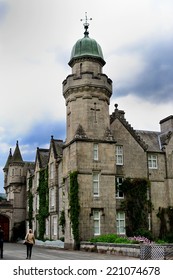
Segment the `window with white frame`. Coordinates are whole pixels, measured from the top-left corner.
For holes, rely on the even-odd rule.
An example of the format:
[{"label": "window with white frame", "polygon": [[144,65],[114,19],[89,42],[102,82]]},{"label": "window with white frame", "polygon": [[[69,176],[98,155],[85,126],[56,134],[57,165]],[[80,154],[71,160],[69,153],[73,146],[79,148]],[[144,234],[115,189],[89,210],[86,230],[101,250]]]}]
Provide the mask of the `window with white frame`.
[{"label": "window with white frame", "polygon": [[116,177],[116,198],[121,199],[125,198],[124,197],[124,194],[122,190],[121,191],[121,186],[123,182],[123,178],[121,177]]},{"label": "window with white frame", "polygon": [[149,169],[157,169],[158,167],[157,159],[157,155],[150,154],[149,156],[148,154],[148,165]]},{"label": "window with white frame", "polygon": [[49,226],[49,221],[50,220],[46,219],[46,235],[48,235],[49,231],[48,232]]},{"label": "window with white frame", "polygon": [[94,210],[93,212],[93,216],[94,230],[94,235],[100,235],[100,211],[98,210]]},{"label": "window with white frame", "polygon": [[116,165],[123,165],[123,146],[119,145],[117,145],[116,148]]},{"label": "window with white frame", "polygon": [[50,163],[50,179],[53,179],[54,177],[54,163],[52,163],[54,162]]},{"label": "window with white frame", "polygon": [[50,190],[50,206],[53,207],[55,206],[55,189],[53,188],[51,189]]},{"label": "window with white frame", "polygon": [[117,234],[123,234],[124,236],[125,232],[125,212],[119,211],[118,210],[116,218],[117,230]]},{"label": "window with white frame", "polygon": [[94,172],[93,175],[93,195],[95,196],[99,196],[99,173]]},{"label": "window with white frame", "polygon": [[94,160],[98,160],[98,144],[96,143],[94,143],[93,150],[93,158]]},{"label": "window with white frame", "polygon": [[53,235],[57,235],[57,218],[55,215],[53,218]]}]

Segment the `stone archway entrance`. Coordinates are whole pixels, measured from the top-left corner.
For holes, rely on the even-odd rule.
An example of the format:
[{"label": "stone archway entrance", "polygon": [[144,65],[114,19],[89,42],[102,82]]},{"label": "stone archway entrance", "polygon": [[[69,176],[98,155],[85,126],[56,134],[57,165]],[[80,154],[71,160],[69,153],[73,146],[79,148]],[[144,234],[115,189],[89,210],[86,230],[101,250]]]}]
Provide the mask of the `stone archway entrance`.
[{"label": "stone archway entrance", "polygon": [[5,216],[0,214],[0,225],[1,225],[4,232],[4,241],[9,241],[9,221],[8,217]]}]

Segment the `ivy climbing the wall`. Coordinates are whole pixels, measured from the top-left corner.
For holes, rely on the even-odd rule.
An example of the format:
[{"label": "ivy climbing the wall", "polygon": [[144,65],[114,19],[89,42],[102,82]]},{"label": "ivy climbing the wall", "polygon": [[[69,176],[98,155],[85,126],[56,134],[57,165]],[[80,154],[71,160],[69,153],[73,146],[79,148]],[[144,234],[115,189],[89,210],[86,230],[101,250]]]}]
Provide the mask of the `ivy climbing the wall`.
[{"label": "ivy climbing the wall", "polygon": [[150,182],[146,179],[137,178],[133,179],[129,178],[126,178],[123,182],[121,189],[125,195],[125,199],[121,206],[122,208],[126,213],[127,220],[126,221],[127,226],[126,227],[126,232],[127,236],[132,236],[140,234],[142,232],[147,232],[148,230],[148,213],[151,212],[151,202],[152,201],[148,200],[147,194],[148,190],[150,187]]},{"label": "ivy climbing the wall", "polygon": [[62,209],[59,220],[59,226],[60,224],[62,228],[62,232],[64,235],[65,231],[65,211],[63,210]]},{"label": "ivy climbing the wall", "polygon": [[48,179],[48,168],[41,170],[39,174],[39,185],[37,191],[38,191],[39,199],[39,210],[37,218],[38,219],[39,227],[39,234],[38,238],[42,240],[44,240],[45,229],[46,225],[46,218],[48,217],[49,213],[49,198]]},{"label": "ivy climbing the wall", "polygon": [[79,226],[79,217],[80,209],[78,192],[79,190],[78,181],[77,176],[78,178],[78,173],[79,172],[75,171],[71,173],[70,174],[70,190],[69,195],[70,213],[70,217],[72,228],[75,244],[74,248],[77,249],[79,249],[80,245]]},{"label": "ivy climbing the wall", "polygon": [[33,213],[33,201],[32,186],[32,177],[29,178],[29,183],[28,198],[28,203],[29,207],[28,216],[29,224],[29,228],[32,229],[32,225]]},{"label": "ivy climbing the wall", "polygon": [[159,208],[159,212],[158,210],[157,216],[160,220],[160,227],[159,238],[169,243],[173,243],[173,207],[171,206],[170,206],[166,208],[160,207]]}]

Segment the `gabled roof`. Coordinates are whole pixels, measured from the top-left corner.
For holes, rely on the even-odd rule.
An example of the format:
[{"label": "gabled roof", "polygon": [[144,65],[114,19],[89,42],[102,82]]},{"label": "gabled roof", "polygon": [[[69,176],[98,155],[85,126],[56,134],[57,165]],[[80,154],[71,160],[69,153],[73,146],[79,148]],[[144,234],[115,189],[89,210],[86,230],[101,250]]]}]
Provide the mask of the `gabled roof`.
[{"label": "gabled roof", "polygon": [[[125,112],[121,110],[118,110],[118,106],[119,105],[115,104],[115,109],[113,113],[110,117],[110,123],[114,123],[112,122],[116,119],[120,119],[119,120],[126,128],[136,140],[143,148],[145,151],[152,152],[163,152],[163,150],[164,146],[168,144],[173,134],[173,132],[171,131],[162,132],[152,131],[138,130],[134,130],[131,126],[127,121],[124,116]],[[165,118],[164,122],[166,120]]]},{"label": "gabled roof", "polygon": [[118,110],[118,106],[119,105],[115,104],[115,109],[111,116],[110,117],[110,123],[112,124],[115,119],[118,119],[124,126],[134,138],[145,151],[148,149],[148,145],[147,144],[137,131],[133,129],[133,128],[124,117],[125,113],[123,110]]},{"label": "gabled roof", "polygon": [[49,149],[38,148],[37,146],[37,150],[36,159],[38,159],[39,165],[40,168],[44,168],[46,167],[48,163],[49,153]]},{"label": "gabled roof", "polygon": [[87,136],[81,124],[79,124],[76,130],[74,138],[77,138],[82,139],[80,138],[84,139],[88,137]]},{"label": "gabled roof", "polygon": [[140,130],[136,130],[137,134],[143,139],[148,146],[147,151],[154,152],[161,152],[162,146],[160,140],[160,132],[152,131],[146,131]]},{"label": "gabled roof", "polygon": [[54,137],[52,135],[51,137],[51,141],[50,146],[51,144],[54,152],[55,159],[56,158],[61,158],[62,156],[62,148],[64,144],[62,140],[52,138]]},{"label": "gabled roof", "polygon": [[162,152],[165,145],[168,145],[170,139],[173,134],[173,132],[169,131],[170,132],[164,132],[164,133],[153,131],[143,131],[137,130],[137,132],[143,139],[146,143],[147,143],[148,147],[147,151],[154,152]]}]

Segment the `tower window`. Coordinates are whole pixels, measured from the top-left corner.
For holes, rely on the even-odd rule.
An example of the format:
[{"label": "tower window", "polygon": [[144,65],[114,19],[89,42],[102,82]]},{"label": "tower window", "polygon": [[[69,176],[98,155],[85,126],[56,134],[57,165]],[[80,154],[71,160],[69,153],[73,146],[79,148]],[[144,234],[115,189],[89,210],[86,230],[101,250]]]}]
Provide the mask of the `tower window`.
[{"label": "tower window", "polygon": [[98,160],[98,144],[94,143],[93,152],[93,158],[94,160]]},{"label": "tower window", "polygon": [[82,63],[80,63],[80,75],[82,72]]}]

